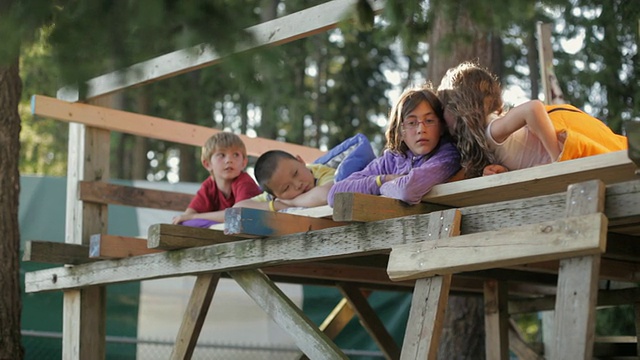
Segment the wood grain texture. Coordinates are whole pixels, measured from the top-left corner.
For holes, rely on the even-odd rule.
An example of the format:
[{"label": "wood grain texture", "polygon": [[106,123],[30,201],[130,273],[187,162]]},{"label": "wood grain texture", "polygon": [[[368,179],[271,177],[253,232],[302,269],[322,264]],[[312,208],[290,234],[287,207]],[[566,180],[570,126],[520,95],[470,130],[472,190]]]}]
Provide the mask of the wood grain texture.
[{"label": "wood grain texture", "polygon": [[569,185],[593,179],[598,179],[607,184],[622,182],[639,179],[635,172],[637,166],[628,158],[626,150],[560,162],[494,175],[435,185],[421,201],[456,207],[462,207],[538,196],[564,192]]},{"label": "wood grain texture", "polygon": [[338,221],[346,221],[369,222],[410,215],[429,213],[433,211],[442,210],[449,207],[439,205],[424,203],[413,205],[408,204],[396,199],[359,193],[336,193],[333,208],[333,220]]},{"label": "wood grain texture", "polygon": [[74,265],[96,261],[96,259],[89,259],[89,246],[87,245],[63,243],[61,242],[39,241],[27,241],[24,249],[22,261],[38,262],[42,263],[61,264],[72,264]]},{"label": "wood grain texture", "polygon": [[224,233],[228,235],[253,236],[278,236],[303,232],[307,232],[321,229],[346,225],[346,223],[338,222],[328,219],[297,215],[285,213],[260,210],[249,208],[229,208],[225,210]]},{"label": "wood grain texture", "polygon": [[154,224],[149,227],[148,232],[147,246],[151,249],[156,249],[171,250],[192,247],[211,245],[213,244],[231,242],[244,239],[247,237],[229,235],[225,234],[221,231],[217,230],[198,228],[179,225],[167,224]]},{"label": "wood grain texture", "polygon": [[190,194],[141,188],[112,184],[101,181],[80,181],[79,196],[82,201],[95,203],[119,205],[148,208],[167,210],[184,211],[188,206],[194,194]]},{"label": "wood grain texture", "polygon": [[95,234],[90,237],[89,253],[89,257],[93,259],[115,259],[150,254],[158,252],[162,250],[150,249],[147,246],[147,240],[142,238],[129,237],[105,234]]},{"label": "wood grain texture", "polygon": [[407,280],[437,275],[504,267],[527,263],[558,259],[587,254],[599,254],[605,251],[607,218],[600,214],[580,216],[555,221],[504,229],[488,232],[464,235],[449,239],[440,239],[394,247],[389,257],[388,274],[392,280]]}]

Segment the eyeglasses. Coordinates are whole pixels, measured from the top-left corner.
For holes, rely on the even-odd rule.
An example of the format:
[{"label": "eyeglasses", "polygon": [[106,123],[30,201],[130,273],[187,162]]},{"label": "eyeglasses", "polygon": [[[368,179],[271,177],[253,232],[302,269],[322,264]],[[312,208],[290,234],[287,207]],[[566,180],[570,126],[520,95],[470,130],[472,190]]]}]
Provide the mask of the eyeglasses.
[{"label": "eyeglasses", "polygon": [[423,124],[426,127],[430,127],[434,126],[438,123],[439,119],[426,119],[422,120],[412,119],[410,120],[406,120],[402,122],[402,127],[405,129],[410,129],[412,130],[418,128],[419,124]]}]

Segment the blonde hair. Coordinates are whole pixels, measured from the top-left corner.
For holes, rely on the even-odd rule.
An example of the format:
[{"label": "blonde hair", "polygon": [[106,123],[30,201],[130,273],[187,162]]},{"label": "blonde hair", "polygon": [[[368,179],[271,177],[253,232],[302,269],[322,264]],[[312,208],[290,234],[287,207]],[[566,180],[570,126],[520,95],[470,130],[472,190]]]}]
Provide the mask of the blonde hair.
[{"label": "blonde hair", "polygon": [[442,102],[444,109],[455,118],[455,127],[452,134],[461,155],[461,164],[465,171],[467,177],[481,176],[484,167],[495,162],[495,157],[488,145],[485,133],[486,127],[486,119],[489,114],[496,112],[501,113],[503,109],[502,92],[501,86],[497,77],[486,69],[472,62],[465,62],[448,70],[442,80],[438,90],[438,96]]},{"label": "blonde hair", "polygon": [[218,132],[210,137],[205,143],[202,148],[201,155],[201,161],[208,161],[211,157],[216,151],[223,150],[231,148],[235,148],[240,149],[242,153],[245,158],[247,157],[247,153],[245,145],[239,136],[233,133],[227,132]]},{"label": "blonde hair", "polygon": [[443,108],[430,82],[421,87],[407,89],[403,92],[398,100],[392,108],[389,114],[389,126],[386,132],[386,148],[393,152],[400,154],[405,155],[409,148],[402,138],[402,124],[406,116],[416,108],[423,101],[428,103],[435,113],[441,123],[442,128],[446,129],[443,119]]}]

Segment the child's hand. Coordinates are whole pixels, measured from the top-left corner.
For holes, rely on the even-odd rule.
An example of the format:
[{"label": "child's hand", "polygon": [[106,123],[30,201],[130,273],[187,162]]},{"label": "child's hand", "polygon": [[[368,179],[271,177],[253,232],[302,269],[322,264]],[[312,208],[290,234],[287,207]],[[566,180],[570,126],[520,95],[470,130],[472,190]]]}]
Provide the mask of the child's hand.
[{"label": "child's hand", "polygon": [[507,168],[501,165],[497,164],[490,164],[492,165],[487,165],[483,170],[483,176],[492,175],[506,172],[510,171]]},{"label": "child's hand", "polygon": [[177,225],[178,225],[183,222],[191,219],[191,216],[190,216],[186,214],[182,214],[178,216],[175,216],[172,220],[172,224]]}]

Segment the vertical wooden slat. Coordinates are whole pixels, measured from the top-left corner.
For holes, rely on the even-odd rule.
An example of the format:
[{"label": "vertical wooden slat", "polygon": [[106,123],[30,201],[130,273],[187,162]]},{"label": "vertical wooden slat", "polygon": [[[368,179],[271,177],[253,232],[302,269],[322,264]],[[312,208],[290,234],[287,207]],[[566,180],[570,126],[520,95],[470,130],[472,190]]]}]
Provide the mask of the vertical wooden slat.
[{"label": "vertical wooden slat", "polygon": [[[109,175],[109,157],[110,135],[109,131],[86,127],[78,124],[69,124],[69,142],[67,188],[67,208],[65,226],[65,242],[70,243],[88,245],[90,234],[107,232],[107,205],[84,203],[78,199],[78,186],[80,180],[106,180]],[[106,328],[106,288],[102,286],[95,286],[77,290],[65,291],[63,298],[63,359],[76,359],[80,360],[104,359],[106,352],[105,348]]]},{"label": "vertical wooden slat", "polygon": [[[600,265],[600,255],[595,255],[566,259],[560,261],[555,312],[555,341],[551,355],[551,359],[592,359],[594,341],[595,325],[595,309],[597,298],[597,284]],[[567,193],[567,216],[576,216],[600,212],[604,211],[605,184],[598,180],[595,180],[569,186]]]},{"label": "vertical wooden slat", "polygon": [[500,281],[493,279],[484,281],[484,301],[485,323],[485,335],[486,359],[509,359],[509,348],[508,333],[509,321],[508,316],[507,285],[505,281]]},{"label": "vertical wooden slat", "polygon": [[[435,359],[437,354],[451,282],[451,275],[417,279],[414,289],[407,327],[403,343],[401,355],[401,360],[416,359]],[[427,241],[446,237],[459,235],[460,230],[461,215],[458,210],[449,210],[431,213],[427,230]]]}]

